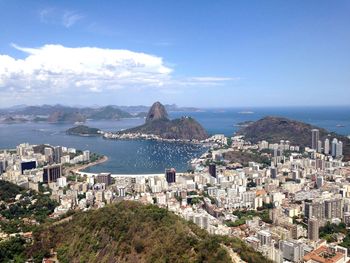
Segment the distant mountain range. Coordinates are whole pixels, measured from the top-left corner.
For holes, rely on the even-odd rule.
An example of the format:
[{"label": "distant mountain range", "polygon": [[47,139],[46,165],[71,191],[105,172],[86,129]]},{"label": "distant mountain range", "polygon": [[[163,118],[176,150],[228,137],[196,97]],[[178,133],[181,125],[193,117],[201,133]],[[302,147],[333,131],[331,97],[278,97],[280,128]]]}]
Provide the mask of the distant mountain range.
[{"label": "distant mountain range", "polygon": [[276,117],[268,116],[256,121],[252,122],[238,131],[237,133],[245,136],[245,139],[254,143],[257,143],[258,141],[265,140],[271,143],[278,143],[282,140],[289,140],[293,145],[297,145],[305,147],[311,147],[311,129],[319,129],[320,135],[320,139],[324,144],[324,140],[328,137],[331,141],[334,137],[343,142],[343,149],[344,161],[350,161],[350,139],[345,136],[330,132],[322,128],[298,121],[285,118],[281,117]]},{"label": "distant mountain range", "polygon": [[204,128],[194,119],[190,117],[183,117],[179,119],[169,120],[167,111],[165,107],[159,102],[155,102],[152,106],[147,115],[146,119],[146,123],[140,126],[122,131],[119,133],[137,133],[150,134],[157,135],[164,139],[170,139],[193,140],[202,140],[208,138],[208,135]]},{"label": "distant mountain range", "polygon": [[[72,107],[58,104],[56,105],[49,105],[33,106],[19,105],[8,108],[0,109],[0,122],[7,123],[15,123],[29,121],[37,122],[38,121],[45,121],[53,123],[60,122],[67,122],[71,123],[80,122],[84,122],[88,119],[101,120],[103,119],[108,120],[116,120],[124,118],[129,118],[138,117],[142,118],[146,116],[146,112],[149,110],[149,106],[117,106],[111,105],[100,107]],[[174,105],[166,105],[167,110],[172,111],[196,111],[199,109],[193,108],[182,108]]]}]

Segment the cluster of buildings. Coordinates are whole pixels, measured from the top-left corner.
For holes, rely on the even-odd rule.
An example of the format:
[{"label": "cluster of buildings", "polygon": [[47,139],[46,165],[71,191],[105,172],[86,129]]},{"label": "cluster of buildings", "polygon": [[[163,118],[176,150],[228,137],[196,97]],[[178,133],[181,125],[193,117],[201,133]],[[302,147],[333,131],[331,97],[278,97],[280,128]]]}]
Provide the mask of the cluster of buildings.
[{"label": "cluster of buildings", "polygon": [[0,151],[0,175],[1,179],[6,180],[26,188],[38,189],[40,183],[44,184],[55,183],[63,176],[63,167],[66,165],[72,165],[80,163],[85,163],[90,161],[90,153],[88,150],[81,152],[73,148],[69,148],[60,146],[42,145],[31,145],[27,143],[24,143],[17,146],[16,149],[12,149]]},{"label": "cluster of buildings", "polygon": [[330,155],[334,157],[341,157],[343,154],[343,143],[336,138],[333,138],[331,142],[328,137],[324,140],[323,144],[320,138],[320,133],[318,129],[312,129],[312,143],[311,148],[315,150],[315,151],[319,153],[323,153],[326,155]]},{"label": "cluster of buildings", "polygon": [[[172,168],[167,169],[161,174],[127,175],[100,173],[75,172],[74,177],[62,173],[62,163],[74,163],[76,158],[83,160],[89,160],[89,151],[78,155],[71,148],[57,147],[45,148],[38,152],[35,146],[24,144],[17,147],[16,152],[5,151],[0,154],[0,171],[2,178],[31,188],[35,182],[46,183],[51,190],[51,197],[61,204],[55,210],[54,217],[73,209],[85,210],[102,207],[107,204],[124,200],[135,200],[146,204],[151,203],[165,208],[193,222],[210,233],[239,237],[262,254],[275,262],[344,263],[349,261],[347,249],[341,246],[345,233],[335,233],[331,243],[320,237],[320,229],[328,223],[336,225],[344,224],[350,227],[350,169],[348,163],[342,162],[342,144],[335,139],[329,144],[320,145],[319,131],[313,129],[310,133],[311,147],[306,147],[301,153],[301,147],[284,140],[279,143],[271,143],[264,141],[255,144],[245,141],[241,135],[230,138],[231,145],[227,145],[228,139],[222,135],[216,135],[210,138],[211,149],[193,162],[195,169],[190,173],[178,173]],[[270,158],[271,164],[265,165],[252,161],[245,165],[233,165],[223,157],[229,151],[244,152],[253,152]]]}]

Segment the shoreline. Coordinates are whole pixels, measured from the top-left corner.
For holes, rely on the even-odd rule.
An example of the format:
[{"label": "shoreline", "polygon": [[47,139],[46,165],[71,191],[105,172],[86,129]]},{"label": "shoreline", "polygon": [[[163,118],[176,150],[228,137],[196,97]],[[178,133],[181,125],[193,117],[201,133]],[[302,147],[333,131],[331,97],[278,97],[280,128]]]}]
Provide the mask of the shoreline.
[{"label": "shoreline", "polygon": [[72,172],[77,173],[82,171],[80,170],[83,170],[89,167],[97,165],[108,161],[109,158],[105,155],[102,155],[104,156],[100,159],[94,162],[82,165],[80,165],[80,166],[76,168],[71,170]]},{"label": "shoreline", "polygon": [[132,133],[122,133],[116,132],[118,133],[108,132],[104,132],[101,134],[103,134],[102,138],[108,140],[130,140],[130,141],[134,140],[153,141],[159,142],[176,143],[180,143],[198,145],[204,145],[208,142],[204,142],[209,139],[208,138],[204,140],[199,140],[193,139],[195,140],[183,139],[172,139],[162,138],[161,136],[153,134]]}]

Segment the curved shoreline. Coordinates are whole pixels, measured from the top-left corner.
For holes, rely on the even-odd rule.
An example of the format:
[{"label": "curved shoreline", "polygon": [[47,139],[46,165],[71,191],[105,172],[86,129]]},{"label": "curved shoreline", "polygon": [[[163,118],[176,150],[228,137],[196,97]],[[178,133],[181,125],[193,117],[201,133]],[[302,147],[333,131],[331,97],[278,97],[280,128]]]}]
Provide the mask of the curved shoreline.
[{"label": "curved shoreline", "polygon": [[80,171],[92,166],[94,166],[105,162],[108,161],[108,157],[106,155],[102,155],[104,156],[100,159],[94,162],[83,165],[80,166],[72,170],[72,172],[77,173],[75,172],[80,172]]}]

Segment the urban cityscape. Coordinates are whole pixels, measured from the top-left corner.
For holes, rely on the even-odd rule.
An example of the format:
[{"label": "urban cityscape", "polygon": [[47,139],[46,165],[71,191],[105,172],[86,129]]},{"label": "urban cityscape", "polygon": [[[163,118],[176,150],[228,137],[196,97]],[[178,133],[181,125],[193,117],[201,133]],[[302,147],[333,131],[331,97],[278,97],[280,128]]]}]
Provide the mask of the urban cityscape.
[{"label": "urban cityscape", "polygon": [[215,1],[181,0],[175,1],[93,0],[55,1],[13,0],[0,3],[0,263],[305,263],[350,263],[350,33],[350,2],[345,0],[292,1],[232,0]]},{"label": "urban cityscape", "polygon": [[[287,141],[282,140],[278,143],[270,143],[265,140],[253,145],[241,136],[226,137],[220,134],[214,135],[205,141],[211,146],[201,157],[192,160],[195,169],[186,173],[179,173],[173,168],[167,168],[163,174],[123,175],[107,173],[92,174],[81,171],[79,167],[93,162],[102,157],[91,154],[88,150],[83,151],[63,146],[20,144],[14,149],[3,149],[0,154],[0,170],[2,179],[27,189],[39,192],[41,188],[57,205],[49,216],[53,218],[59,218],[72,210],[87,210],[101,208],[112,203],[127,200],[156,205],[167,209],[213,234],[239,237],[267,258],[275,262],[347,262],[350,234],[346,227],[350,222],[350,184],[348,180],[350,173],[349,164],[342,161],[342,142],[336,139],[320,141],[319,130],[313,128],[310,132],[310,146],[304,149]],[[242,152],[255,152],[259,155],[267,155],[271,161],[270,165],[250,161],[247,166],[225,160],[223,156],[229,151]],[[9,235],[3,232],[2,238],[16,234],[31,239],[31,234],[26,232],[13,233]],[[21,195],[17,195],[15,203],[9,204],[9,208],[22,200]],[[55,251],[51,256],[55,259]]]}]

